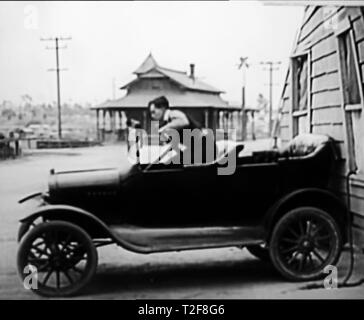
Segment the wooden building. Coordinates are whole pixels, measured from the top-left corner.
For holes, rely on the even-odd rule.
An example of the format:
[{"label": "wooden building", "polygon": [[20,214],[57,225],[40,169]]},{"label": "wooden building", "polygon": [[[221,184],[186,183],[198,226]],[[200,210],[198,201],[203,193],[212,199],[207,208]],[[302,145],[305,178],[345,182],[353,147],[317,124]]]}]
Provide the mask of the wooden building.
[{"label": "wooden building", "polygon": [[99,139],[104,140],[115,139],[122,128],[122,119],[123,113],[126,117],[139,121],[143,129],[150,130],[150,118],[147,108],[148,102],[159,96],[165,95],[170,103],[170,108],[177,108],[192,117],[206,128],[210,128],[215,130],[222,126],[224,128],[238,128],[239,119],[241,116],[241,108],[229,106],[229,104],[220,97],[223,91],[215,88],[206,83],[199,80],[195,75],[195,66],[191,64],[189,73],[163,67],[158,64],[150,53],[145,60],[134,73],[136,78],[119,89],[126,89],[126,94],[122,98],[114,100],[109,100],[94,108],[97,115],[97,130]]},{"label": "wooden building", "polygon": [[351,171],[355,172],[350,179],[351,208],[354,215],[354,221],[356,228],[355,237],[363,246],[364,224],[364,97],[363,91],[364,71],[364,7],[330,7],[308,6],[305,10],[303,21],[298,31],[291,56],[290,63],[282,95],[280,121],[277,127],[283,145],[300,133],[306,132],[331,135],[335,140],[340,153],[341,162],[340,169],[333,178],[333,187],[339,195],[346,199],[347,191],[346,184],[347,174]]}]

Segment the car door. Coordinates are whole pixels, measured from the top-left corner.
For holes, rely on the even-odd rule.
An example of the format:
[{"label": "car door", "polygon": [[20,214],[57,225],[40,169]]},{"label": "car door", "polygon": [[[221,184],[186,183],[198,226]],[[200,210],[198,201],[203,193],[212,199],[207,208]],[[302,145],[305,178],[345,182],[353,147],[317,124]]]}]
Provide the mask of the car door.
[{"label": "car door", "polygon": [[211,202],[210,195],[214,185],[216,176],[214,173],[215,167],[212,165],[179,165],[171,164],[167,165],[159,164],[148,170],[143,173],[143,190],[145,202],[145,206],[149,212],[150,216],[145,221],[153,225],[176,226],[191,226],[204,225],[209,216],[207,208]]},{"label": "car door", "polygon": [[217,175],[217,179],[216,183],[218,187],[218,193],[213,197],[222,199],[215,208],[221,212],[224,212],[225,223],[233,225],[258,225],[262,220],[264,215],[277,198],[279,191],[279,167],[276,162],[258,163],[253,163],[255,162],[240,164],[238,160],[235,171],[232,175]]}]

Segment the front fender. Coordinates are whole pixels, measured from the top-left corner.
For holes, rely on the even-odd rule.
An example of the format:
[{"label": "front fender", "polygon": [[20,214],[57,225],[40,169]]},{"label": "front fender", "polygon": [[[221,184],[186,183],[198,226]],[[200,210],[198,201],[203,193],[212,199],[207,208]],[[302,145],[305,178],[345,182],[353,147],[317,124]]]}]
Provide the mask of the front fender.
[{"label": "front fender", "polygon": [[41,192],[36,192],[38,193],[34,193],[25,197],[24,197],[17,202],[20,204],[21,204],[31,199],[35,198],[39,198],[43,199],[43,193]]},{"label": "front fender", "polygon": [[142,253],[150,253],[139,246],[138,246],[130,242],[121,235],[115,235],[105,223],[91,213],[79,208],[67,205],[47,205],[42,207],[28,216],[20,220],[21,224],[18,234],[18,240],[19,242],[28,231],[32,224],[36,219],[41,217],[46,220],[57,220],[66,221],[77,225],[82,228],[93,238],[106,239],[104,238],[110,239],[118,245],[130,251]]},{"label": "front fender", "polygon": [[91,236],[95,234],[101,237],[106,237],[114,239],[114,235],[110,231],[106,224],[98,218],[89,212],[79,208],[67,205],[45,205],[40,208],[28,216],[20,220],[21,225],[19,229],[18,236],[18,241],[20,241],[24,235],[29,229],[33,222],[37,219],[41,217],[46,220],[61,220],[70,222],[78,225],[87,231]]}]

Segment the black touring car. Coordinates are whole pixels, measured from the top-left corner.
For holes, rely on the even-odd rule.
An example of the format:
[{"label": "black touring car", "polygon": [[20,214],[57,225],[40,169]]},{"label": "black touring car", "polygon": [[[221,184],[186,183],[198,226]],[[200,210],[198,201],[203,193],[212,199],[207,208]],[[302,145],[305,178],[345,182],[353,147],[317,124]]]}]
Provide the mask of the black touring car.
[{"label": "black touring car", "polygon": [[[44,296],[67,296],[76,294],[87,284],[96,271],[98,260],[97,247],[115,243],[124,249],[143,254],[158,252],[237,246],[246,248],[254,255],[262,259],[270,260],[278,271],[286,278],[295,281],[307,281],[320,277],[325,266],[336,263],[340,254],[347,222],[346,207],[330,190],[330,175],[335,168],[337,157],[332,139],[326,136],[308,134],[297,136],[282,150],[267,150],[241,156],[244,142],[217,142],[218,155],[213,162],[191,165],[168,163],[164,160],[173,150],[169,150],[150,163],[130,163],[127,167],[59,172],[51,171],[49,179],[49,189],[45,192],[29,196],[19,202],[35,198],[40,199],[40,205],[28,216],[21,220],[18,238],[20,242],[17,259],[18,271],[22,279],[27,277],[30,265],[37,272],[37,284],[35,292]],[[223,165],[221,160],[232,155],[236,157],[236,169],[232,175],[218,175],[217,170]]]}]

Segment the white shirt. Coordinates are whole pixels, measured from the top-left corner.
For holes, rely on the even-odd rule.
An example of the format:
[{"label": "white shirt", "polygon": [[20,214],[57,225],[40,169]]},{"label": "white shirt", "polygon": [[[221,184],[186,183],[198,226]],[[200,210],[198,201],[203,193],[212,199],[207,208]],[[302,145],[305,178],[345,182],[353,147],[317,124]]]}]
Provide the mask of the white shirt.
[{"label": "white shirt", "polygon": [[182,111],[178,110],[173,110],[167,109],[164,114],[163,119],[163,120],[167,122],[167,124],[161,128],[160,128],[159,132],[162,132],[168,128],[179,129],[189,125],[189,121],[187,117]]}]

